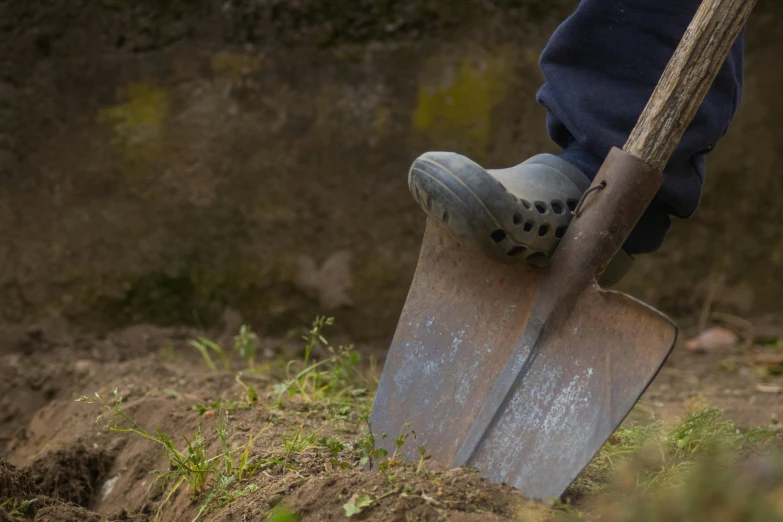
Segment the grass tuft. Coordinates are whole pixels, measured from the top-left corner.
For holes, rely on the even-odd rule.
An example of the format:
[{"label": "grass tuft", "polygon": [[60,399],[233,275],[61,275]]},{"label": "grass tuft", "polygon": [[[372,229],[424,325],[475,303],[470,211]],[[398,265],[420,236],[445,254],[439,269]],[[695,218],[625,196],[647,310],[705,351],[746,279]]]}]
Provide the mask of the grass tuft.
[{"label": "grass tuft", "polygon": [[[333,324],[333,319],[319,316],[314,321],[303,337],[305,346],[303,359],[290,361],[286,366],[287,378],[273,387],[277,406],[283,408],[287,401],[293,400],[316,407],[323,407],[335,415],[345,417],[354,409],[358,407],[360,414],[368,412],[371,407],[370,387],[375,385],[365,376],[361,355],[350,346],[340,346],[336,348],[330,345],[323,334],[324,328]],[[314,349],[319,348],[331,355],[320,361],[313,356]],[[374,363],[370,363],[370,374],[374,376]]]},{"label": "grass tuft", "polygon": [[227,355],[221,346],[213,341],[203,337],[198,339],[192,339],[187,343],[199,352],[210,370],[217,371],[217,368],[212,359],[210,352],[211,351],[217,354],[222,363],[223,369],[227,371],[230,367],[230,362]]},{"label": "grass tuft", "polygon": [[241,357],[247,360],[249,370],[254,372],[255,364],[255,359],[259,341],[257,336],[248,325],[242,324],[238,333],[234,338],[233,350],[239,353]]},{"label": "grass tuft", "polygon": [[25,517],[27,514],[28,508],[39,499],[22,500],[14,498],[10,498],[0,503],[0,509],[4,510],[10,516],[14,516]]},{"label": "grass tuft", "polygon": [[238,447],[229,444],[225,417],[222,411],[218,413],[215,423],[215,430],[223,452],[212,457],[208,453],[206,443],[199,426],[195,434],[189,439],[183,435],[184,445],[183,449],[178,449],[171,437],[158,427],[153,434],[142,427],[122,408],[123,399],[116,389],[112,393],[112,397],[109,401],[100,392],[96,392],[94,397],[80,397],[77,401],[101,406],[104,411],[97,417],[96,423],[107,415],[111,417],[105,426],[112,431],[134,434],[159,445],[170,463],[166,471],[153,471],[163,488],[164,498],[161,508],[167,503],[182,484],[187,483],[193,499],[199,498],[211,485],[212,490],[203,500],[195,522],[214,509],[246,494],[252,492],[253,488],[233,489],[229,488],[237,481],[241,481],[257,471],[258,465],[249,464],[249,453],[258,435],[249,435],[248,442]]},{"label": "grass tuft", "polygon": [[708,406],[691,413],[678,424],[667,430],[660,421],[619,428],[575,481],[563,497],[566,501],[577,500],[585,496],[604,492],[618,486],[639,491],[659,491],[684,487],[686,483],[686,478],[697,462],[729,459],[728,465],[738,462],[750,453],[758,450],[777,435],[780,430],[760,427],[742,433],[731,420],[723,420],[723,413],[718,409]]}]

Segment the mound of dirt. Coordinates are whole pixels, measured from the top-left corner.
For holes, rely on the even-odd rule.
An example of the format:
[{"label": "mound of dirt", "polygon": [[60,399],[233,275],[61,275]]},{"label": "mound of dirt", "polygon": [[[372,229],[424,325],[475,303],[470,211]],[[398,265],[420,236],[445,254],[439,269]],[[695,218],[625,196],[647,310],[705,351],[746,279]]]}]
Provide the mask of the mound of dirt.
[{"label": "mound of dirt", "polygon": [[[0,522],[18,522],[22,520],[32,520],[36,522],[142,522],[148,520],[147,516],[141,513],[131,515],[125,510],[106,516],[102,516],[81,506],[68,502],[69,497],[87,502],[98,477],[112,462],[105,454],[83,448],[75,447],[68,450],[55,452],[44,457],[32,467],[19,468],[11,464],[4,459],[0,459],[0,506]],[[44,493],[55,494],[59,493],[59,498],[52,498]],[[36,481],[44,486],[44,490],[38,486]]]},{"label": "mound of dirt", "polygon": [[[131,515],[126,511],[122,511],[118,513],[107,516],[103,516],[82,507],[71,504],[59,502],[55,502],[39,510],[36,514],[34,522],[147,522],[149,517],[142,514]],[[4,522],[1,518],[0,522]]]},{"label": "mound of dirt", "polygon": [[79,506],[64,504],[46,506],[39,510],[36,515],[34,521],[37,522],[103,522],[103,519],[99,515]]},{"label": "mound of dirt", "polygon": [[0,506],[0,522],[13,521],[18,521],[21,516],[31,519],[37,515],[37,510],[54,502],[43,496],[41,491],[35,483],[30,468],[18,468],[4,459],[0,459]]},{"label": "mound of dirt", "polygon": [[78,444],[71,447],[51,452],[33,462],[31,470],[35,483],[45,495],[88,508],[91,499],[105,477],[113,462],[114,456],[103,450],[88,448],[83,445]]},{"label": "mound of dirt", "polygon": [[0,503],[10,498],[23,499],[29,499],[41,494],[41,491],[35,483],[31,473],[29,469],[19,469],[4,459],[0,459]]},{"label": "mound of dirt", "polygon": [[[362,509],[361,513],[367,513],[374,521],[385,522],[457,520],[476,521],[517,520],[523,512],[526,521],[544,520],[551,513],[541,505],[524,501],[517,491],[507,486],[490,484],[472,470],[457,469],[433,475],[429,473],[417,474],[415,467],[405,466],[388,475],[358,470],[342,470],[329,477],[311,479],[290,494],[285,500],[285,506],[304,517],[323,520],[344,520],[346,516],[345,504],[357,503],[357,499],[363,496],[371,498],[373,503]],[[224,518],[218,518],[220,522],[229,521],[227,512]],[[245,501],[252,507],[252,496]]]},{"label": "mound of dirt", "polygon": [[[135,328],[80,343],[66,337],[50,350],[10,352],[0,362],[0,399],[7,389],[8,401],[0,401],[0,440],[4,418],[12,418],[19,429],[7,441],[8,462],[0,460],[0,503],[11,500],[0,512],[0,522],[21,521],[71,522],[158,521],[234,522],[239,520],[314,521],[371,520],[377,522],[455,520],[473,522],[558,520],[568,513],[526,501],[517,489],[484,481],[475,471],[430,469],[417,463],[402,465],[392,457],[373,457],[383,472],[367,471],[362,463],[370,454],[366,420],[378,374],[358,356],[338,356],[324,347],[312,350],[311,357],[336,358],[301,371],[300,346],[281,339],[272,354],[257,358],[254,370],[238,356],[224,364],[215,357],[211,368],[180,332]],[[696,406],[694,389],[702,389],[699,400],[717,404],[743,430],[757,426],[765,433],[779,424],[764,428],[771,414],[780,417],[780,398],[757,389],[759,378],[740,369],[714,371],[730,352],[693,353],[682,349],[673,355],[635,413],[640,424],[651,417],[676,420]],[[604,512],[605,497],[597,491],[611,483],[609,476],[590,475],[579,495],[569,494],[570,508],[591,515]],[[214,463],[204,471],[201,484],[176,463]],[[748,491],[761,491],[760,505],[773,505],[762,497],[779,486],[779,481],[766,488],[751,481]],[[783,375],[765,375],[763,384],[769,387],[783,385]],[[715,497],[739,487],[720,483]],[[21,386],[32,372],[39,372],[32,385]],[[234,336],[226,333],[220,344],[230,347]],[[717,420],[702,430],[727,428]],[[50,383],[56,394],[47,394],[40,382]],[[171,475],[170,481],[156,480],[155,472]],[[628,474],[633,485],[642,472]],[[122,432],[131,423],[138,431]],[[641,520],[623,515],[616,520]],[[55,339],[47,333],[34,338]]]}]

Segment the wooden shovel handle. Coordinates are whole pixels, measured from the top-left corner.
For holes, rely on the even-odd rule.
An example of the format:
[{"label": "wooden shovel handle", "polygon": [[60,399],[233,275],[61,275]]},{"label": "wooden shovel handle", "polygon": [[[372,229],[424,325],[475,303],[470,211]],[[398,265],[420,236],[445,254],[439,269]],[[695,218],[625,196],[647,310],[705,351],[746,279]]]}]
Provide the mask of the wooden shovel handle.
[{"label": "wooden shovel handle", "polygon": [[658,84],[623,149],[658,170],[663,171],[686,129],[690,124],[725,60],[733,44],[748,20],[757,0],[704,0],[668,64]]}]

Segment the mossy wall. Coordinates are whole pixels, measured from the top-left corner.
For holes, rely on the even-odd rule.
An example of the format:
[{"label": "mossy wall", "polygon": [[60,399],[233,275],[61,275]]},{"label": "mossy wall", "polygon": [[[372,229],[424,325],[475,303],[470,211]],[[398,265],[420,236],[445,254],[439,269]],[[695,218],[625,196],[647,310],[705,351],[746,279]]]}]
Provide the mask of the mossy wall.
[{"label": "mossy wall", "polygon": [[[277,333],[306,322],[316,313],[331,313],[356,340],[386,339],[393,331],[415,267],[425,217],[407,193],[407,167],[418,154],[429,149],[457,150],[495,167],[509,166],[538,151],[556,151],[544,132],[544,113],[533,98],[543,79],[536,60],[549,34],[577,3],[512,0],[451,2],[446,0],[168,1],[25,2],[17,0],[0,5],[0,235],[0,321],[27,321],[52,308],[89,327],[106,328],[133,321],[215,324],[226,306],[237,309],[263,331]],[[779,132],[783,103],[778,94],[783,74],[774,72],[783,47],[777,7],[762,0],[750,30],[746,98],[730,135],[711,157],[703,207],[694,219],[677,225],[663,251],[642,261],[624,287],[681,318],[696,314],[710,281],[721,280],[716,307],[744,315],[776,312],[783,290],[779,270],[783,255]]]}]

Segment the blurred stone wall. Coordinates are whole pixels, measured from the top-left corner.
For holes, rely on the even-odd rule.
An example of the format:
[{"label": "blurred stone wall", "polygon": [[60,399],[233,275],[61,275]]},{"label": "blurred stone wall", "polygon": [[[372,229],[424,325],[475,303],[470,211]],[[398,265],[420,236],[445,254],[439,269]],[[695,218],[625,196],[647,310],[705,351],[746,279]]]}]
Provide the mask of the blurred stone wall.
[{"label": "blurred stone wall", "polygon": [[[132,322],[216,324],[226,306],[238,310],[265,333],[279,333],[309,321],[315,313],[330,313],[358,341],[386,339],[393,331],[415,267],[425,217],[406,192],[407,167],[418,154],[429,149],[458,150],[492,167],[510,166],[539,151],[556,151],[544,132],[544,111],[533,98],[543,79],[536,60],[550,33],[575,5],[575,1],[475,0],[332,0],[140,1],[118,0],[29,2],[14,0],[0,4],[0,321],[28,321],[52,308],[87,327],[104,329]],[[623,288],[678,317],[696,316],[706,293],[712,291],[719,309],[746,316],[778,312],[783,290],[780,268],[783,261],[783,180],[779,174],[782,73],[776,70],[783,48],[779,9],[772,0],[762,1],[749,29],[746,97],[729,136],[711,156],[703,206],[693,219],[677,224],[663,252],[642,260]]]}]

